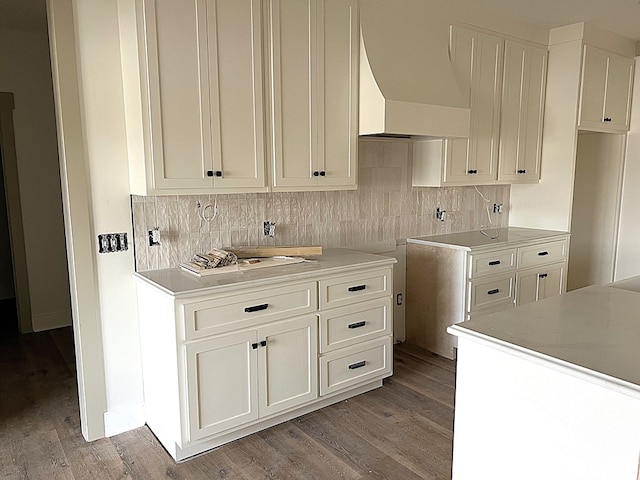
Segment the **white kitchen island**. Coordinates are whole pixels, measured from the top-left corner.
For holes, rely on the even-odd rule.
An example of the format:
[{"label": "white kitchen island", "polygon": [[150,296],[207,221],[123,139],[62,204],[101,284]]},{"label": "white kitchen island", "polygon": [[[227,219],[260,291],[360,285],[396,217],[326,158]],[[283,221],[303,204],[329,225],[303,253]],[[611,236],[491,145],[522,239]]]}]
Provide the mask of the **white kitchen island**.
[{"label": "white kitchen island", "polygon": [[640,474],[640,277],[612,285],[587,287],[567,294],[476,319],[449,327],[448,332],[458,337],[458,344],[453,463],[453,480],[481,479],[536,480],[639,480]]}]

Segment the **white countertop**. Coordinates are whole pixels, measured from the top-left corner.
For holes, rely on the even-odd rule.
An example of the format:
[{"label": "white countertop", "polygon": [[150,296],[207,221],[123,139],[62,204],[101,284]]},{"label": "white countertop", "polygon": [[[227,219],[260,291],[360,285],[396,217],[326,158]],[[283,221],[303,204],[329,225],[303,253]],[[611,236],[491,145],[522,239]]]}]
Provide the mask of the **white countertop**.
[{"label": "white countertop", "polygon": [[394,258],[352,250],[338,249],[325,249],[322,256],[309,258],[316,262],[294,264],[219,274],[201,277],[185,272],[178,268],[156,270],[133,273],[136,278],[152,285],[172,296],[181,296],[193,294],[203,294],[223,291],[229,288],[234,288],[239,285],[249,287],[267,282],[309,278],[313,278],[338,271],[346,273],[357,268],[376,266],[386,266],[397,262]]},{"label": "white countertop", "polygon": [[449,327],[449,333],[461,337],[473,337],[535,356],[541,356],[552,361],[633,391],[640,395],[640,292],[640,276],[615,284],[587,287],[559,296],[481,317]]},{"label": "white countertop", "polygon": [[487,247],[495,248],[496,246],[505,247],[532,241],[543,240],[547,240],[556,237],[568,235],[568,232],[548,230],[523,228],[517,227],[507,227],[503,228],[482,230],[488,235],[484,235],[479,231],[475,231],[454,233],[410,238],[407,239],[407,243],[419,244],[469,250],[481,249]]}]

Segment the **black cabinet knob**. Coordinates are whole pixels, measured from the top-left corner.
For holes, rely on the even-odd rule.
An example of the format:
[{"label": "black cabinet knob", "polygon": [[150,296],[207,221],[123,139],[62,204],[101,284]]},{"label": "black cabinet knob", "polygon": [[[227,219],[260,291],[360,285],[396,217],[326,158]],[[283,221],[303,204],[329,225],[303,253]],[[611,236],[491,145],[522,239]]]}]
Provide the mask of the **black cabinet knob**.
[{"label": "black cabinet knob", "polygon": [[216,177],[221,177],[223,176],[223,172],[221,171],[215,171],[214,173]]},{"label": "black cabinet knob", "polygon": [[326,172],[324,171],[320,171],[320,176],[324,177],[325,175],[326,177]]},{"label": "black cabinet knob", "polygon": [[208,170],[206,173],[206,174],[208,177],[212,177],[214,176],[214,172],[212,170]]},{"label": "black cabinet knob", "polygon": [[312,175],[315,177],[318,177],[320,174],[320,172],[318,171],[313,171]]}]

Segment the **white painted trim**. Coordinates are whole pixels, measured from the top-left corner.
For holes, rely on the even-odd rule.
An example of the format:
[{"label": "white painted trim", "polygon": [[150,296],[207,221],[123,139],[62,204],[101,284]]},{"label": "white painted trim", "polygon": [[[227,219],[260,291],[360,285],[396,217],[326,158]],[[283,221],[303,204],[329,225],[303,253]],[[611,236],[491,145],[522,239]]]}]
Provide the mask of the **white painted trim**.
[{"label": "white painted trim", "polygon": [[124,406],[111,410],[104,412],[105,437],[110,437],[139,427],[143,426],[146,422],[144,403]]},{"label": "white painted trim", "polygon": [[42,314],[32,315],[32,327],[34,332],[49,330],[63,327],[72,326],[72,314],[71,310],[65,310],[63,311]]}]

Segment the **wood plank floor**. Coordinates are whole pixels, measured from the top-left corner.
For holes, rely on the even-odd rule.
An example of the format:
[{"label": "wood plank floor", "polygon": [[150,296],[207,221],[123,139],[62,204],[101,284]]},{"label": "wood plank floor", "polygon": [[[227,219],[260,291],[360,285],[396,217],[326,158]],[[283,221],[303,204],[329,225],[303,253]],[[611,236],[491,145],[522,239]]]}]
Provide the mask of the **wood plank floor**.
[{"label": "wood plank floor", "polygon": [[449,479],[451,475],[452,439],[455,366],[453,362],[409,346],[397,346],[395,354],[395,373],[381,388],[252,435],[180,464],[174,462],[146,427],[90,443],[84,441],[80,428],[71,330],[66,329],[26,335],[6,334],[0,340],[0,479],[229,479]]}]

